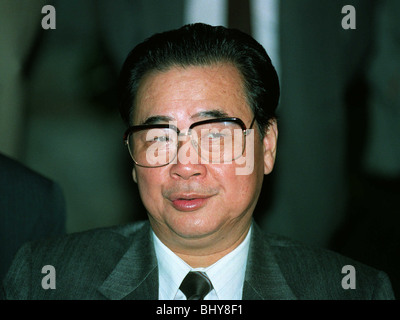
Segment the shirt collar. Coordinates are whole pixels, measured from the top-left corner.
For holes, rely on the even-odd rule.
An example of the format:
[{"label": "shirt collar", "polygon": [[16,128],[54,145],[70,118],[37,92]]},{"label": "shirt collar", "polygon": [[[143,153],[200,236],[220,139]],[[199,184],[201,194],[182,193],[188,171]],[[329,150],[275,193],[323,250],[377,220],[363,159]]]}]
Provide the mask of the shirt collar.
[{"label": "shirt collar", "polygon": [[216,292],[218,299],[227,300],[240,300],[242,297],[243,286],[245,275],[251,232],[252,228],[250,227],[248,233],[243,241],[232,251],[216,262],[205,270],[211,281]]},{"label": "shirt collar", "polygon": [[214,289],[209,296],[214,299],[229,300],[238,300],[242,298],[243,285],[252,228],[251,226],[248,233],[245,238],[239,246],[209,267],[203,268],[192,268],[160,241],[153,231],[154,246],[158,262],[159,274],[159,298],[168,300],[175,299],[179,290],[179,286],[189,271],[199,271],[206,272],[213,285]]},{"label": "shirt collar", "polygon": [[158,262],[159,276],[159,298],[163,300],[170,300],[174,299],[181,283],[186,275],[192,268],[166,246],[161,242],[154,232],[152,232],[154,241],[155,252],[157,257]]}]

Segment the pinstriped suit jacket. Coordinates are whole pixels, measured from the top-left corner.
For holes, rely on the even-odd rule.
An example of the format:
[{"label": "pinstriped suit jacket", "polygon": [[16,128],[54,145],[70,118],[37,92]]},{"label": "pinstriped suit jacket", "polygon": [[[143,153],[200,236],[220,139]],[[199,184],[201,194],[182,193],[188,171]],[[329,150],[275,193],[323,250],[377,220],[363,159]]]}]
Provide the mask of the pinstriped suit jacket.
[{"label": "pinstriped suit jacket", "polygon": [[[25,244],[20,250],[3,284],[3,298],[10,299],[147,299],[158,300],[158,268],[148,221],[117,227],[98,229],[56,238],[50,241],[41,241]],[[309,247],[275,235],[264,235],[255,222],[250,246],[243,292],[243,300],[274,299],[394,299],[390,282],[386,274],[337,254],[323,249]],[[53,265],[56,271],[56,289],[42,289],[41,282],[44,276],[41,272],[44,265]],[[342,284],[342,268],[346,265],[353,265],[356,271],[356,289],[343,289]]]}]

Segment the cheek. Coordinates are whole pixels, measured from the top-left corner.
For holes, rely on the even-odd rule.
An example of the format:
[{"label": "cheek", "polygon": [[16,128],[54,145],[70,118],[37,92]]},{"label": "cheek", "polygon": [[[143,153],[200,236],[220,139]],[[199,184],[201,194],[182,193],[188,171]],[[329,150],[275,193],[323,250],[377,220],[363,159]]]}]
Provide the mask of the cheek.
[{"label": "cheek", "polygon": [[137,181],[139,192],[142,200],[146,208],[154,204],[158,203],[159,200],[161,200],[161,185],[163,184],[162,179],[163,175],[158,168],[153,168],[150,170],[145,168],[141,168],[136,171]]},{"label": "cheek", "polygon": [[239,202],[244,204],[248,203],[250,206],[253,202],[253,201],[257,199],[260,187],[260,182],[256,177],[256,175],[252,175],[248,176],[241,176],[238,180],[236,184],[237,187],[234,191]]},{"label": "cheek", "polygon": [[250,205],[257,199],[259,191],[261,187],[263,174],[261,169],[261,176],[259,168],[255,169],[250,175],[236,175],[235,166],[226,165],[221,167],[215,168],[213,177],[215,177],[223,191],[223,198],[226,206],[237,209],[242,207]]}]

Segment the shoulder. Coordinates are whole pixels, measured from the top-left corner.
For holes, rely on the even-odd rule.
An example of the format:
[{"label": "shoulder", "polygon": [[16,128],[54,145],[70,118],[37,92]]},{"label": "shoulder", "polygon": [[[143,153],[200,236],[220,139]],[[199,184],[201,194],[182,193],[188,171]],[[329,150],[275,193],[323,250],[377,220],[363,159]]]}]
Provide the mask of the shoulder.
[{"label": "shoulder", "polygon": [[13,299],[29,299],[33,297],[43,298],[47,293],[42,288],[42,280],[46,273],[46,267],[50,265],[57,275],[57,289],[54,294],[62,293],[67,296],[69,292],[78,299],[81,293],[84,300],[86,296],[96,297],[95,288],[105,280],[134,242],[139,243],[145,241],[148,236],[149,227],[147,222],[139,222],[121,226],[102,228],[61,236],[50,239],[35,241],[24,244],[18,252],[3,282],[6,297]]},{"label": "shoulder", "polygon": [[378,271],[352,259],[327,249],[319,247],[304,244],[304,243],[276,234],[265,234],[264,238],[268,243],[277,260],[282,263],[286,261],[285,265],[292,265],[291,268],[302,268],[302,274],[306,271],[311,273],[316,272],[330,272],[331,270],[335,270],[339,267],[349,265],[357,266],[364,272],[375,274]]},{"label": "shoulder", "polygon": [[18,161],[8,157],[0,154],[0,166],[5,169],[0,171],[0,182],[5,183],[9,186],[10,184],[15,185],[23,185],[29,182],[33,182],[39,184],[37,185],[49,186],[53,184],[53,181],[52,181],[39,173],[31,169]]},{"label": "shoulder", "polygon": [[46,257],[54,261],[60,261],[69,260],[72,258],[81,258],[86,257],[90,260],[94,256],[118,255],[125,252],[127,248],[135,241],[140,241],[137,235],[142,235],[148,231],[148,222],[141,221],[120,226],[107,227],[78,232],[48,239],[30,242],[25,245],[25,250],[29,250],[30,254],[35,257],[41,258]]},{"label": "shoulder", "polygon": [[356,261],[325,248],[309,245],[303,243],[289,238],[285,236],[269,233],[263,234],[264,241],[267,241],[270,247],[273,251],[277,257],[284,259],[287,258],[292,257],[292,259],[300,259],[312,265],[314,265],[316,261],[320,262],[339,263],[357,263]]},{"label": "shoulder", "polygon": [[[32,220],[38,216],[47,216],[56,215],[64,224],[65,216],[65,201],[63,192],[61,186],[56,182],[31,169],[23,164],[13,159],[0,154],[0,192],[6,197],[0,197],[0,206],[3,210],[2,214],[13,219],[22,217],[25,219]],[[12,211],[13,215],[8,214]]]},{"label": "shoulder", "polygon": [[352,259],[327,249],[308,245],[293,240],[286,237],[274,234],[264,234],[264,239],[268,244],[287,282],[298,295],[304,299],[314,299],[319,297],[323,299],[390,299],[394,298],[390,282],[387,275],[383,272]]}]

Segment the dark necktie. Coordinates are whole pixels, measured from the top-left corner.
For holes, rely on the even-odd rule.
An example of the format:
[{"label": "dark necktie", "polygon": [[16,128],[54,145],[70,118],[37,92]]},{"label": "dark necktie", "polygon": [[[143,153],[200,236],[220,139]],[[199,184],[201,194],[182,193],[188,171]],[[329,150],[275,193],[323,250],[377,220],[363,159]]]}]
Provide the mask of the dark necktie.
[{"label": "dark necktie", "polygon": [[199,272],[189,272],[184,279],[179,289],[184,293],[188,300],[203,300],[206,295],[213,289],[213,287],[210,280],[205,273]]}]

